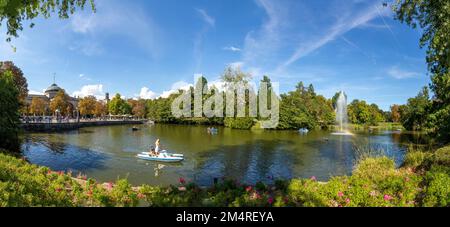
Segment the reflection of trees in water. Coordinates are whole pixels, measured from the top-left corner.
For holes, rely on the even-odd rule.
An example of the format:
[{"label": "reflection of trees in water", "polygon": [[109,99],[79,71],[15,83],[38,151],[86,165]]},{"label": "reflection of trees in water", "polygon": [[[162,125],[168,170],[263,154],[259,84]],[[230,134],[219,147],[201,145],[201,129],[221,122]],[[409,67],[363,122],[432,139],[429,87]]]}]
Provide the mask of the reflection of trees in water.
[{"label": "reflection of trees in water", "polygon": [[33,136],[29,135],[25,136],[23,142],[23,146],[22,144],[23,149],[29,151],[32,147],[37,146],[42,146],[46,147],[49,151],[56,153],[63,154],[66,148],[66,144],[62,142],[56,141],[55,136],[51,134],[50,135],[44,136]]},{"label": "reflection of trees in water", "polygon": [[214,178],[227,177],[248,183],[255,183],[259,181],[271,181],[268,177],[283,178],[290,178],[293,174],[291,168],[295,160],[288,151],[283,151],[281,148],[292,142],[280,141],[257,140],[241,145],[235,145],[223,146],[213,149],[201,154],[200,158],[201,160],[196,167],[198,169],[196,179],[200,184],[211,184]]},{"label": "reflection of trees in water", "polygon": [[418,132],[407,132],[405,133],[393,133],[391,134],[393,139],[396,143],[401,144],[406,147],[406,146],[411,147],[415,149],[428,150],[433,150],[437,145],[434,139],[428,135],[424,133]]}]

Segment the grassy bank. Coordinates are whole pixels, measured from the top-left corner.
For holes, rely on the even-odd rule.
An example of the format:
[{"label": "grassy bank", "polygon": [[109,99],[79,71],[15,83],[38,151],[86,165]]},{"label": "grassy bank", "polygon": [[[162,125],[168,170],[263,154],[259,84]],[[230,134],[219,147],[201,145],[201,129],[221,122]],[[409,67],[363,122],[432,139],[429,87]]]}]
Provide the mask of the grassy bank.
[{"label": "grassy bank", "polygon": [[402,168],[396,169],[393,161],[385,157],[364,159],[356,166],[352,176],[333,177],[328,183],[317,182],[314,177],[310,179],[275,180],[269,185],[261,183],[254,185],[246,185],[230,180],[223,180],[208,188],[201,188],[180,178],[180,184],[167,187],[156,187],[145,185],[138,187],[133,187],[124,179],[111,183],[101,184],[92,179],[88,179],[82,176],[74,177],[66,173],[52,171],[47,168],[29,164],[25,160],[16,158],[5,154],[0,154],[0,206],[137,206],[141,205],[158,206],[281,206],[318,207],[328,206],[335,207],[350,207],[395,206],[408,207],[431,206],[450,206],[450,145],[433,153],[426,153],[417,151],[408,153]]}]

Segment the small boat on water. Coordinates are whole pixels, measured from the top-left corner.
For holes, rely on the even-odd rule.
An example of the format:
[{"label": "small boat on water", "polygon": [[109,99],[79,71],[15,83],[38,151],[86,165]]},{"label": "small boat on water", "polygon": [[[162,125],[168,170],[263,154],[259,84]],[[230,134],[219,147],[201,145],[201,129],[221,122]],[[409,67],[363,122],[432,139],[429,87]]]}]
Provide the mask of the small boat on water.
[{"label": "small boat on water", "polygon": [[218,129],[216,128],[208,128],[207,131],[209,134],[217,134],[218,133]]},{"label": "small boat on water", "polygon": [[306,134],[310,131],[306,128],[301,128],[300,130],[299,128],[299,133],[302,134]]},{"label": "small boat on water", "polygon": [[155,156],[148,154],[150,153],[144,152],[143,152],[137,155],[138,158],[141,159],[150,161],[169,162],[179,162],[184,160],[184,155],[182,154],[175,154],[169,153],[166,151],[162,151],[159,155]]},{"label": "small boat on water", "polygon": [[140,129],[135,126],[133,128],[132,126],[132,131],[138,131]]}]

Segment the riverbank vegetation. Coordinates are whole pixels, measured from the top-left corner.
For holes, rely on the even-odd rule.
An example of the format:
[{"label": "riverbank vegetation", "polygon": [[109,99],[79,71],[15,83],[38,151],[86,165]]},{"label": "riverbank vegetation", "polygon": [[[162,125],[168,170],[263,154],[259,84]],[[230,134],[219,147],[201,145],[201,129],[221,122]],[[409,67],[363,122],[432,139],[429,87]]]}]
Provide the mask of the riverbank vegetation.
[{"label": "riverbank vegetation", "polygon": [[368,207],[443,207],[450,206],[450,145],[433,152],[410,151],[406,156],[404,164],[396,170],[394,160],[384,157],[367,157],[359,161],[354,170],[352,176],[339,176],[331,178],[328,182],[318,182],[313,175],[310,179],[276,180],[268,176],[269,184],[260,183],[249,185],[226,179],[220,180],[208,188],[200,187],[181,178],[178,185],[163,187],[144,185],[133,187],[124,179],[102,184],[81,175],[72,177],[71,173],[54,172],[47,168],[29,164],[23,159],[19,159],[6,154],[0,154],[0,206],[11,206],[15,207],[28,206],[144,206],[162,207],[169,206],[183,207],[187,206],[252,207]]},{"label": "riverbank vegetation", "polygon": [[[279,106],[279,123],[276,129],[287,130],[297,130],[301,128],[314,129],[326,128],[335,123],[335,97],[328,99],[321,95],[316,93],[312,84],[306,87],[303,82],[299,82],[294,90],[278,96]],[[235,117],[213,118],[207,118],[206,116],[179,118],[174,117],[171,111],[171,106],[173,102],[183,91],[182,90],[169,96],[147,101],[147,118],[154,121],[162,123],[183,124],[199,124],[222,125],[230,128],[241,129],[249,129],[253,127],[264,118],[259,115],[253,117],[249,115],[249,94],[246,95],[245,103],[246,109],[246,117],[240,118]],[[353,123],[368,126],[375,126],[382,122],[386,121],[385,117],[386,113],[381,110],[377,105],[373,104],[369,105],[365,101],[355,100],[349,106],[349,120]],[[238,68],[227,67],[221,77],[225,88],[230,83],[241,83],[246,84],[250,82],[251,75],[242,71]],[[193,99],[195,90],[200,89],[205,91],[201,98],[203,102],[209,98],[214,94],[214,87],[208,86],[208,81],[202,76],[197,82],[198,85],[201,81],[205,88],[193,86],[183,92],[190,92]],[[269,88],[270,93],[272,86],[269,76],[264,76],[260,83],[267,83]],[[226,89],[220,91],[222,99],[226,101]],[[219,111],[223,116],[227,116],[225,108]],[[191,115],[195,116],[195,110],[193,105],[191,111]],[[255,96],[257,91],[249,90],[248,93],[253,92]],[[271,106],[269,99],[267,105]],[[238,103],[236,99],[234,103]]]}]

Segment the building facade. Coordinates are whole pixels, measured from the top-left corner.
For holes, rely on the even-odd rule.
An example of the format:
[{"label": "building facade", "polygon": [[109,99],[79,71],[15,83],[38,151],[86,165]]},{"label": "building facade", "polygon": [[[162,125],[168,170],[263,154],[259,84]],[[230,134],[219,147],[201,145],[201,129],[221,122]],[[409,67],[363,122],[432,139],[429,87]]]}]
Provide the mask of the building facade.
[{"label": "building facade", "polygon": [[[61,88],[56,84],[52,84],[46,89],[43,95],[39,95],[31,94],[28,95],[26,100],[26,104],[29,106],[31,105],[33,98],[39,98],[44,100],[48,103],[50,103],[54,98],[57,94],[58,92],[63,91],[65,90]],[[79,99],[77,97],[73,97],[69,96],[69,103],[74,111],[75,110],[76,110],[78,106]]]}]

